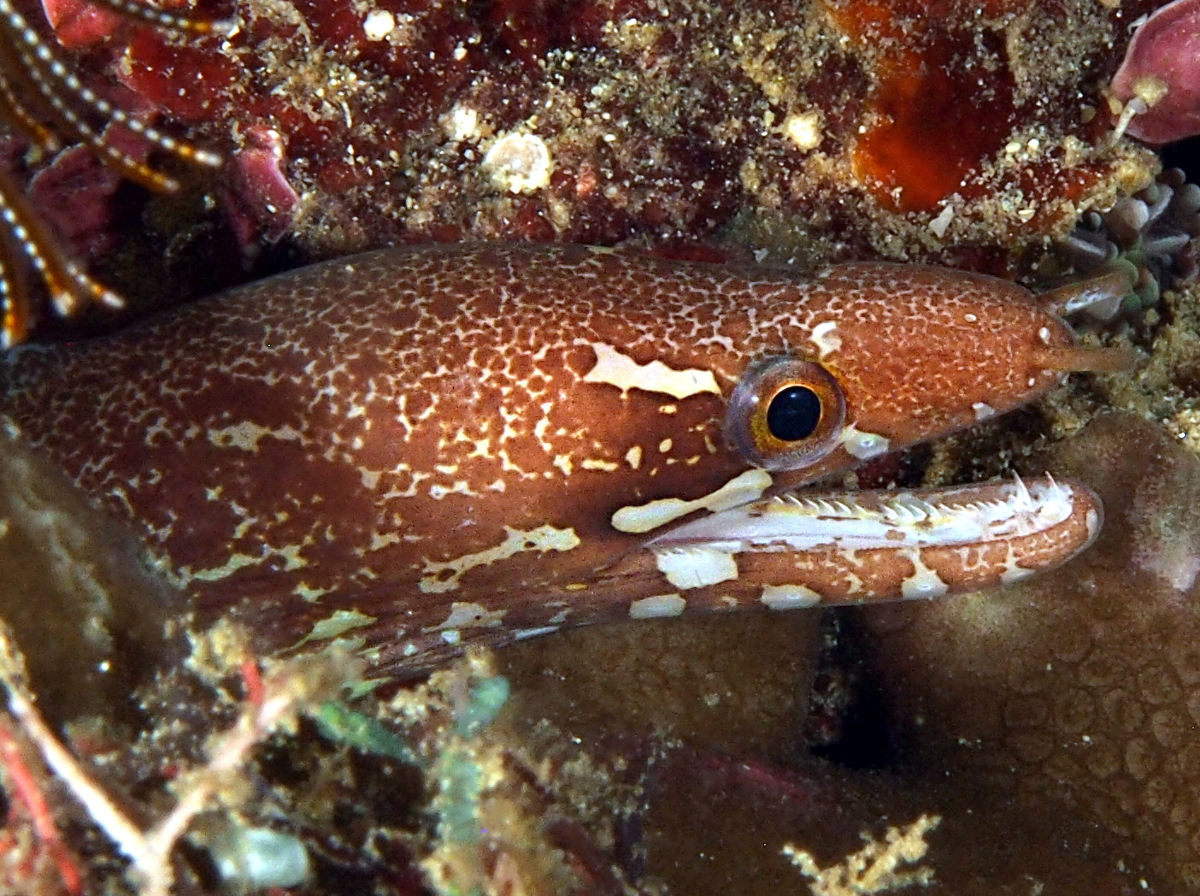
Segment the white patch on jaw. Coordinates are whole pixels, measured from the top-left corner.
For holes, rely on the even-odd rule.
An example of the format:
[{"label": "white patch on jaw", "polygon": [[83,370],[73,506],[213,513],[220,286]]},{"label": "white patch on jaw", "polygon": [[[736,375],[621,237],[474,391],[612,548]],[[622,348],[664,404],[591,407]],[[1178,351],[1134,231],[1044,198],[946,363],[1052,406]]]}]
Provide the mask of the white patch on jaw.
[{"label": "white patch on jaw", "polygon": [[583,378],[583,382],[607,384],[620,389],[623,395],[631,389],[639,389],[668,395],[676,399],[682,399],[705,392],[720,395],[720,390],[711,371],[706,369],[694,369],[674,370],[658,360],[642,365],[606,344],[579,340],[575,343],[590,345],[596,355],[596,364]]},{"label": "white patch on jaw", "polygon": [[633,601],[630,606],[629,615],[631,619],[641,619],[678,616],[683,612],[686,606],[686,600],[677,593],[670,593],[657,595]]},{"label": "white patch on jaw", "polygon": [[1032,576],[1038,570],[1020,566],[1014,552],[1010,549],[1006,558],[1004,569],[1000,577],[1001,583],[1006,585],[1020,582]]},{"label": "white patch on jaw", "polygon": [[441,624],[424,629],[427,632],[456,630],[466,627],[496,627],[501,625],[508,610],[491,611],[479,604],[470,602],[452,602],[450,613]]},{"label": "white patch on jaw", "polygon": [[888,452],[891,443],[887,438],[879,434],[860,431],[852,424],[845,427],[840,439],[847,452],[859,460],[865,460],[880,456]]},{"label": "white patch on jaw", "polygon": [[822,361],[830,354],[837,351],[841,348],[842,342],[835,332],[838,323],[831,321],[827,321],[814,327],[810,336],[810,340],[817,348],[819,357]]},{"label": "white patch on jaw", "polygon": [[914,572],[904,580],[901,586],[901,594],[904,599],[916,599],[940,597],[948,593],[949,587],[940,577],[936,571],[931,569],[921,560],[919,552],[913,551],[909,557],[914,566]]},{"label": "white patch on jaw", "polygon": [[674,587],[685,590],[703,587],[738,578],[738,570],[732,553],[703,547],[654,551],[657,567]]},{"label": "white patch on jaw", "polygon": [[773,481],[770,472],[756,468],[744,472],[707,496],[690,501],[673,498],[656,500],[643,505],[632,505],[620,508],[613,515],[611,523],[618,531],[634,534],[644,534],[698,510],[707,510],[714,513],[759,499]]},{"label": "white patch on jaw", "polygon": [[818,593],[802,585],[768,585],[763,587],[760,599],[765,606],[773,610],[786,610],[812,607],[821,604],[822,598]]},{"label": "white patch on jaw", "polygon": [[990,418],[996,414],[996,410],[991,406],[982,402],[975,402],[972,407],[976,421],[981,421]]},{"label": "white patch on jaw", "polygon": [[506,539],[496,546],[444,562],[424,560],[424,576],[417,585],[423,593],[440,593],[456,590],[459,586],[459,579],[469,570],[507,559],[523,552],[569,551],[582,544],[573,528],[558,529],[550,525],[544,525],[533,530],[521,531],[506,526]]}]

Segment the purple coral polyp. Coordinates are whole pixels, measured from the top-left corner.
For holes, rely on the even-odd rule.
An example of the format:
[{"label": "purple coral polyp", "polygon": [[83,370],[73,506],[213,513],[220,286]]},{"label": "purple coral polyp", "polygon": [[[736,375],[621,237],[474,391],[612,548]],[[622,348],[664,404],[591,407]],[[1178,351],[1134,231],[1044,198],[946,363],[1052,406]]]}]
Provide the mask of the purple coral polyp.
[{"label": "purple coral polyp", "polygon": [[1167,143],[1200,134],[1200,0],[1175,0],[1151,15],[1136,31],[1112,83],[1113,94],[1123,102],[1145,105],[1144,109],[1129,122],[1126,133],[1150,143]]}]

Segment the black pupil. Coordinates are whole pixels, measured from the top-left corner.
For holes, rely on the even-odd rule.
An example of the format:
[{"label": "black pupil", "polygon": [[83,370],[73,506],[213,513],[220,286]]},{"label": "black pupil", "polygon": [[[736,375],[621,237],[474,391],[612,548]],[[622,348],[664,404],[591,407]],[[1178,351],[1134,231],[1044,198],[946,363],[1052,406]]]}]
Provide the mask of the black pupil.
[{"label": "black pupil", "polygon": [[773,437],[781,441],[789,442],[807,438],[816,430],[820,419],[821,409],[820,400],[811,389],[801,386],[790,386],[777,393],[771,401],[767,411],[766,421],[768,430]]}]

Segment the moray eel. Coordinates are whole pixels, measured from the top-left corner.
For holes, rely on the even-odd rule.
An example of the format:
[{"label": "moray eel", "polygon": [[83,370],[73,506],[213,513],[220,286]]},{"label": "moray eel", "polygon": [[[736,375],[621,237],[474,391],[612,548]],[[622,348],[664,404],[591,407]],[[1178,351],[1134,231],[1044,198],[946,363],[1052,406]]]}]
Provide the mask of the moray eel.
[{"label": "moray eel", "polygon": [[597,248],[486,245],[393,249],[325,263],[253,284],[109,338],[65,346],[17,348],[0,361],[0,413],[10,434],[61,468],[95,502],[140,536],[153,563],[209,617],[231,610],[253,626],[266,650],[350,638],[379,668],[401,675],[426,668],[474,640],[498,643],[608,619],[936,596],[1015,580],[1060,563],[1088,545],[1101,523],[1101,505],[1085,485],[1045,478],[934,491],[799,493],[795,487],[1016,407],[1057,384],[1067,372],[1108,365],[1104,351],[1078,348],[1063,320],[1019,286],[993,278],[929,267],[868,263],[831,267],[806,280],[793,273],[667,262]]}]

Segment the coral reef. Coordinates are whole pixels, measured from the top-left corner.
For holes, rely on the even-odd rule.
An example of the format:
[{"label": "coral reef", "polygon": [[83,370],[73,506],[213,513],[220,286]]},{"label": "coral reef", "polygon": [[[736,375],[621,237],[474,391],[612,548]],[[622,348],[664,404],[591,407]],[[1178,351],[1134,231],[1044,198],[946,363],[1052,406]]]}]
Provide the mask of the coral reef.
[{"label": "coral reef", "polygon": [[[603,896],[635,892],[616,862],[584,824],[613,825],[618,786],[583,756],[572,757],[572,769],[523,741],[499,720],[509,685],[480,653],[387,701],[370,701],[372,716],[363,716],[338,702],[340,690],[358,681],[356,663],[337,653],[266,662],[261,669],[237,629],[223,624],[195,640],[192,656],[141,693],[142,706],[157,715],[142,737],[130,745],[116,741],[117,729],[71,727],[74,755],[42,718],[25,676],[22,657],[8,629],[0,624],[0,676],[8,712],[0,713],[0,778],[13,804],[0,846],[0,873],[9,893],[128,892],[149,896],[210,891],[216,885],[238,892],[303,888],[305,892],[342,894],[352,878],[380,893],[584,893]],[[599,801],[592,820],[572,806],[570,795],[586,786],[588,799]],[[321,720],[329,743],[298,722],[301,715]],[[404,781],[401,762],[426,785],[426,797]],[[207,736],[213,724],[225,726],[219,734]],[[335,817],[349,808],[349,822]]]},{"label": "coral reef", "polygon": [[[240,891],[297,887],[314,894],[344,894],[349,883],[381,893],[653,894],[771,893],[796,886],[800,874],[814,878],[813,889],[831,896],[890,892],[920,881],[931,895],[1026,894],[1032,882],[1060,894],[1156,892],[1154,880],[1131,859],[1116,869],[1110,860],[1118,840],[1029,804],[1012,806],[1008,794],[968,787],[953,777],[856,772],[816,760],[793,760],[787,770],[628,734],[581,741],[543,721],[531,725],[508,709],[509,686],[477,652],[418,687],[345,705],[337,692],[357,680],[354,663],[333,655],[258,663],[235,628],[223,625],[196,640],[191,658],[142,690],[147,729],[135,740],[100,719],[68,726],[72,755],[39,717],[10,635],[0,632],[0,674],[9,712],[0,715],[0,778],[17,807],[5,827],[15,842],[0,849],[12,893],[86,892],[195,893],[219,884]],[[297,712],[320,721],[323,737],[295,719]],[[915,823],[886,831],[880,819],[912,819]]]},{"label": "coral reef", "polygon": [[[936,18],[900,3],[884,6],[794,3],[728,8],[698,0],[671,4],[561,3],[507,19],[462,16],[440,2],[362,12],[351,3],[238,8],[243,32],[230,42],[174,48],[149,33],[130,45],[123,82],[220,143],[252,126],[272,128],[287,144],[280,165],[301,200],[295,227],[298,242],[319,255],[400,239],[507,237],[607,243],[639,234],[658,242],[711,234],[739,215],[806,221],[828,254],[848,239],[891,257],[930,257],[964,245],[1002,252],[1067,229],[1081,210],[1139,186],[1152,159],[1129,145],[1109,146],[1098,88],[1115,62],[1124,17],[1137,15],[1136,3],[1114,11],[1090,3],[1042,8],[1034,2],[997,3],[982,20],[971,5],[949,5]],[[319,65],[327,87],[310,90]],[[1061,61],[1054,67],[1039,64],[1050,51]],[[180,83],[175,70],[199,73]]]},{"label": "coral reef", "polygon": [[[43,794],[49,790],[47,771],[83,809],[86,816],[130,862],[128,875],[136,891],[147,896],[167,896],[175,891],[176,875],[172,854],[178,841],[199,814],[221,794],[236,790],[234,779],[252,749],[275,729],[293,725],[296,713],[340,682],[340,674],[330,675],[319,661],[306,661],[306,669],[294,666],[267,683],[259,679],[256,667],[249,673],[257,687],[248,686],[247,708],[235,727],[215,742],[209,764],[180,778],[178,798],[173,808],[145,832],[59,740],[39,712],[33,692],[29,689],[24,660],[7,626],[0,626],[0,681],[4,685],[8,713],[3,717],[5,773],[31,815],[35,837],[53,854],[64,886],[72,893],[81,893],[83,876],[77,861],[63,844]],[[34,771],[28,756],[35,751],[46,770],[40,775]],[[19,892],[43,885],[35,882],[10,881]],[[26,743],[17,744],[17,730]]]},{"label": "coral reef", "polygon": [[114,74],[136,102],[169,115],[192,141],[229,150],[230,166],[212,183],[181,172],[201,201],[163,217],[159,200],[141,200],[106,229],[121,236],[100,267],[134,297],[147,293],[145,266],[180,294],[197,287],[172,267],[180,255],[203,255],[209,268],[238,270],[230,239],[251,253],[281,243],[264,264],[327,256],[404,240],[510,238],[609,244],[632,239],[659,246],[710,241],[755,248],[773,244],[811,261],[867,255],[948,262],[998,272],[1022,271],[1047,240],[1065,235],[1085,210],[1106,208],[1149,182],[1156,156],[1129,141],[1114,141],[1102,87],[1120,59],[1132,19],[1152,6],[1150,0],[1114,5],[1005,0],[978,11],[973,4],[859,3],[715,4],[710,0],[549,2],[517,11],[502,3],[419,2],[372,4],[333,0],[322,3],[239,3],[232,10],[237,32],[197,38],[92,21],[86,29],[56,18],[56,34],[111,61],[85,69],[88,82],[110,87]]}]

